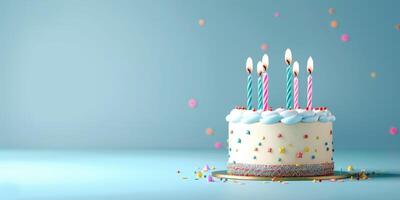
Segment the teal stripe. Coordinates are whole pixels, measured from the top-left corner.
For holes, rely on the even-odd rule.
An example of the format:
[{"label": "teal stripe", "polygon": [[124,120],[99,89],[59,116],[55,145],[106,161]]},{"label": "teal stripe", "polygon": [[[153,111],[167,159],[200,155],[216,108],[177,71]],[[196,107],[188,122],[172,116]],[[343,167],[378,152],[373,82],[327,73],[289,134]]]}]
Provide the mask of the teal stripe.
[{"label": "teal stripe", "polygon": [[259,76],[258,81],[258,110],[262,110],[263,108],[263,93],[262,80],[261,76]]},{"label": "teal stripe", "polygon": [[293,87],[292,84],[292,72],[290,64],[287,68],[286,73],[287,71],[287,80],[286,97],[286,107],[287,109],[292,108],[293,108],[293,103],[292,92],[293,94],[292,87]]},{"label": "teal stripe", "polygon": [[252,90],[252,78],[250,73],[248,76],[247,91],[247,108],[248,110],[252,110],[253,109],[252,100],[253,93]]}]

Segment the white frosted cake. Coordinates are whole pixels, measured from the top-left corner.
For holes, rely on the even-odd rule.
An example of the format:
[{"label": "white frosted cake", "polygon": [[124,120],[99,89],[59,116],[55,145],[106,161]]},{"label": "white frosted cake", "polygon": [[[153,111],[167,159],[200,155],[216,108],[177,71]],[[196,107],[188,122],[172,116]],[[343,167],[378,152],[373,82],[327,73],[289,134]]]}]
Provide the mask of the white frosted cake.
[{"label": "white frosted cake", "polygon": [[309,176],[332,175],[334,167],[333,156],[332,122],[336,119],[326,108],[322,108],[310,110],[299,109],[295,110],[288,110],[280,108],[273,111],[258,111],[248,110],[241,108],[234,108],[226,118],[229,123],[229,132],[228,145],[229,150],[228,173],[237,175],[281,177],[286,176]]},{"label": "white frosted cake", "polygon": [[300,109],[299,102],[299,75],[300,65],[296,60],[293,64],[291,50],[287,49],[285,53],[286,73],[286,108],[271,109],[268,102],[268,75],[269,59],[267,55],[263,56],[262,61],[257,62],[257,73],[258,77],[257,86],[257,109],[253,107],[253,90],[252,79],[253,65],[252,58],[248,58],[246,63],[247,81],[247,107],[235,107],[226,118],[229,123],[229,135],[228,139],[229,159],[227,167],[229,174],[247,176],[290,177],[333,175],[334,171],[332,127],[336,117],[325,107],[312,107],[312,85],[313,60],[310,56],[307,62],[307,109]]}]

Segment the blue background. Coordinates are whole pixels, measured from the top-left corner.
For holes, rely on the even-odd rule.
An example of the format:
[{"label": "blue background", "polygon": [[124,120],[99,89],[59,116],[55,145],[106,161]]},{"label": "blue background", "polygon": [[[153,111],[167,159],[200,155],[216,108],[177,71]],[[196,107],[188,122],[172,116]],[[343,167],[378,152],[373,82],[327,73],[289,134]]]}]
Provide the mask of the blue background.
[{"label": "blue background", "polygon": [[[4,148],[213,148],[214,142],[226,140],[227,126],[225,116],[235,105],[246,105],[246,76],[244,68],[246,59],[250,55],[256,62],[264,54],[259,45],[266,43],[269,47],[267,52],[270,58],[270,102],[273,107],[283,106],[285,97],[285,66],[283,62],[285,48],[292,48],[294,60],[300,61],[300,104],[305,105],[306,72],[305,65],[308,56],[314,56],[314,105],[328,106],[337,117],[334,127],[336,148],[399,148],[399,138],[388,133],[389,127],[400,125],[399,86],[397,79],[400,73],[397,54],[400,50],[400,33],[394,26],[400,22],[398,13],[399,1],[274,1],[103,1],[0,1],[0,145]],[[189,109],[186,102],[193,97],[200,103],[196,109]],[[208,127],[215,129],[215,135],[206,137],[204,130]],[[340,40],[340,35],[349,33],[350,41],[345,43]],[[335,30],[329,26],[331,20],[337,20],[339,24]],[[204,28],[197,25],[200,18],[206,21]],[[337,9],[334,15],[327,14],[330,7]],[[376,79],[370,77],[370,72],[376,72]],[[281,17],[272,16],[277,10]]]}]

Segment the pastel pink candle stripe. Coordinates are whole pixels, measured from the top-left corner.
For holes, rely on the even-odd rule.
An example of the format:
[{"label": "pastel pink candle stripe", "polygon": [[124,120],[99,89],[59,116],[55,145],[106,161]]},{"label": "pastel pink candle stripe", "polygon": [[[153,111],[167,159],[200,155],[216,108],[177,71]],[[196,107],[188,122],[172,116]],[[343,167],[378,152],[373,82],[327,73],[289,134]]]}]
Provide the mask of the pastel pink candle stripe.
[{"label": "pastel pink candle stripe", "polygon": [[312,109],[312,78],[311,73],[308,77],[308,81],[307,94],[307,107],[308,109]]},{"label": "pastel pink candle stripe", "polygon": [[268,110],[268,95],[269,97],[268,84],[269,78],[267,73],[265,71],[263,79],[263,109],[264,111]]},{"label": "pastel pink candle stripe", "polygon": [[294,78],[294,108],[297,109],[299,108],[298,97],[299,93],[298,78],[296,75]]}]

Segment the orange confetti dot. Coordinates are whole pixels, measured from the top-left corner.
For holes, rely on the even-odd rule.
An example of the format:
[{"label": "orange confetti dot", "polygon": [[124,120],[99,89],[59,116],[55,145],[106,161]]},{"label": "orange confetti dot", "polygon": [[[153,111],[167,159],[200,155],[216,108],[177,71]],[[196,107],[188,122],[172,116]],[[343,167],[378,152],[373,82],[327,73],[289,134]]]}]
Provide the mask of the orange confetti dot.
[{"label": "orange confetti dot", "polygon": [[265,52],[266,51],[268,50],[268,45],[266,43],[262,43],[260,47],[261,50]]},{"label": "orange confetti dot", "polygon": [[207,128],[206,131],[207,136],[208,135],[212,135],[214,132],[212,128]]},{"label": "orange confetti dot", "polygon": [[199,19],[198,22],[199,26],[204,27],[205,25],[205,20],[203,19]]},{"label": "orange confetti dot", "polygon": [[332,20],[334,21],[331,21],[330,25],[332,28],[336,28],[338,26],[338,22],[336,20]]}]

